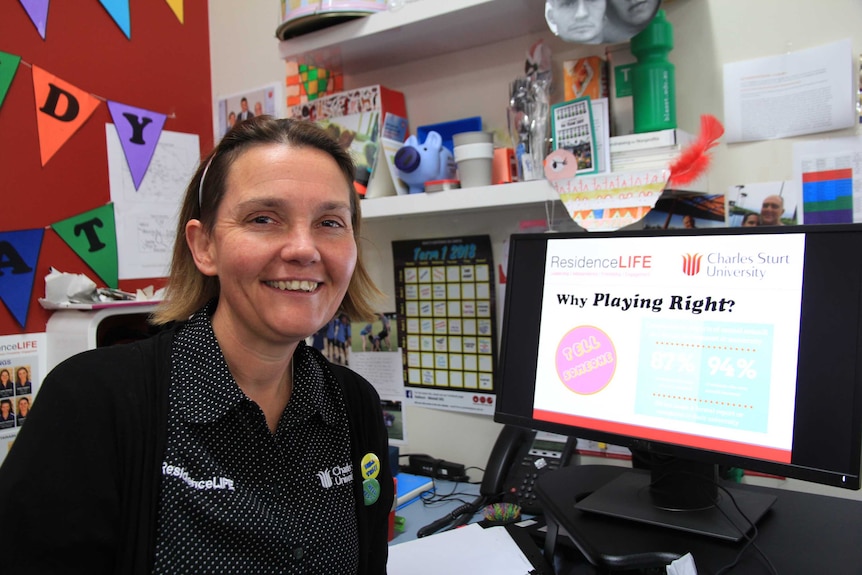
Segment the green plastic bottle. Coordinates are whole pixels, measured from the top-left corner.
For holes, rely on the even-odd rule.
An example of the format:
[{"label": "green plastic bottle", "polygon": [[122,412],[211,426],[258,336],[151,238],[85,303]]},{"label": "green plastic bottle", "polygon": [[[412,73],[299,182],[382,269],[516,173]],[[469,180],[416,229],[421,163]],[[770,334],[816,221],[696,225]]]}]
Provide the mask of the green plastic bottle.
[{"label": "green plastic bottle", "polygon": [[667,21],[664,10],[659,10],[651,22],[639,33],[630,40],[630,48],[637,61],[632,70],[632,86],[634,133],[642,133],[676,128],[675,85],[675,76],[674,65],[668,61],[668,54],[673,48],[673,28],[671,23]]}]

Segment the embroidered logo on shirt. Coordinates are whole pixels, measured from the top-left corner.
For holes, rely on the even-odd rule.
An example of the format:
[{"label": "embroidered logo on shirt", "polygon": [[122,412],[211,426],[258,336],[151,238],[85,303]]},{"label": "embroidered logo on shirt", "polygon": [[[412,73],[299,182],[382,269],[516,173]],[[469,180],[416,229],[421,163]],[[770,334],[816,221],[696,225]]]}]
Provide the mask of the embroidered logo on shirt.
[{"label": "embroidered logo on shirt", "polygon": [[342,466],[335,466],[330,469],[326,469],[316,472],[323,488],[328,489],[336,485],[340,486],[351,483],[353,479],[352,466],[350,463]]},{"label": "embroidered logo on shirt", "polygon": [[233,479],[222,477],[216,477],[200,480],[193,479],[186,470],[178,466],[170,465],[166,462],[162,463],[162,476],[177,477],[191,487],[195,489],[204,490],[224,490],[235,491]]}]

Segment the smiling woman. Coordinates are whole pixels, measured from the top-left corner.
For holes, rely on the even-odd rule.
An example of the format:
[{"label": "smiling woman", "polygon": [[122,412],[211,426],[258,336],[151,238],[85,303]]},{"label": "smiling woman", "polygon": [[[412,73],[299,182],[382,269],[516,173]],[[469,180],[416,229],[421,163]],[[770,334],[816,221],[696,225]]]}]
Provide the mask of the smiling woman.
[{"label": "smiling woman", "polygon": [[[187,188],[181,211],[166,299],[153,320],[166,328],[149,340],[94,350],[62,362],[42,383],[40,398],[0,470],[0,516],[23,518],[17,525],[36,551],[26,556],[28,570],[100,573],[259,572],[385,574],[389,517],[394,491],[388,456],[388,440],[379,397],[368,382],[345,367],[334,365],[304,341],[338,314],[373,320],[373,297],[379,293],[366,273],[357,249],[360,215],[352,161],[331,137],[311,123],[258,116],[236,125],[201,164]],[[38,496],[23,509],[23,499],[12,495],[24,491]],[[57,476],[66,477],[68,488],[57,488]],[[86,418],[69,417],[69,413],[88,413]]]}]

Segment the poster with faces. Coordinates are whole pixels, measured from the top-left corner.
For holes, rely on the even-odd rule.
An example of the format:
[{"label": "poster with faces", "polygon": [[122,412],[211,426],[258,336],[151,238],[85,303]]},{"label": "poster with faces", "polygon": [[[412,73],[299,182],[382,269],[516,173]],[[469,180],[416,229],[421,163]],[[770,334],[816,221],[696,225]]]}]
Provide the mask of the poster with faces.
[{"label": "poster with faces", "polygon": [[625,42],[644,29],[658,11],[661,0],[546,0],[545,12],[546,22],[553,33],[565,41],[580,44],[609,44]]}]

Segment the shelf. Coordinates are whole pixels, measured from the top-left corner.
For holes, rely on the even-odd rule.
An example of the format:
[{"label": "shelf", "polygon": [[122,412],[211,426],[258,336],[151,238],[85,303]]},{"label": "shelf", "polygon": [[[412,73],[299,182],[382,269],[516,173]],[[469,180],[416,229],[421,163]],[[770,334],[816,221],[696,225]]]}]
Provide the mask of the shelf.
[{"label": "shelf", "polygon": [[[382,197],[362,200],[361,207],[363,221],[422,216],[444,215],[450,213],[511,208],[540,205],[548,201],[561,201],[557,191],[545,178],[526,182],[512,183],[437,192]],[[705,177],[683,189],[665,189],[661,198],[682,197],[708,193]],[[601,174],[593,176],[581,176],[582,180],[589,185],[594,185],[594,180],[614,178],[616,174]]]},{"label": "shelf", "polygon": [[542,204],[546,201],[559,201],[559,196],[547,180],[542,179],[532,181],[435,192],[383,197],[361,200],[362,221],[415,216],[441,215],[450,212],[462,212],[474,210],[485,210]]},{"label": "shelf", "polygon": [[537,0],[410,0],[401,8],[394,11],[384,11],[280,42],[279,51],[282,58],[306,63],[339,62],[345,71],[357,74],[415,61],[429,57],[468,49],[547,30],[544,14],[544,2]]}]

